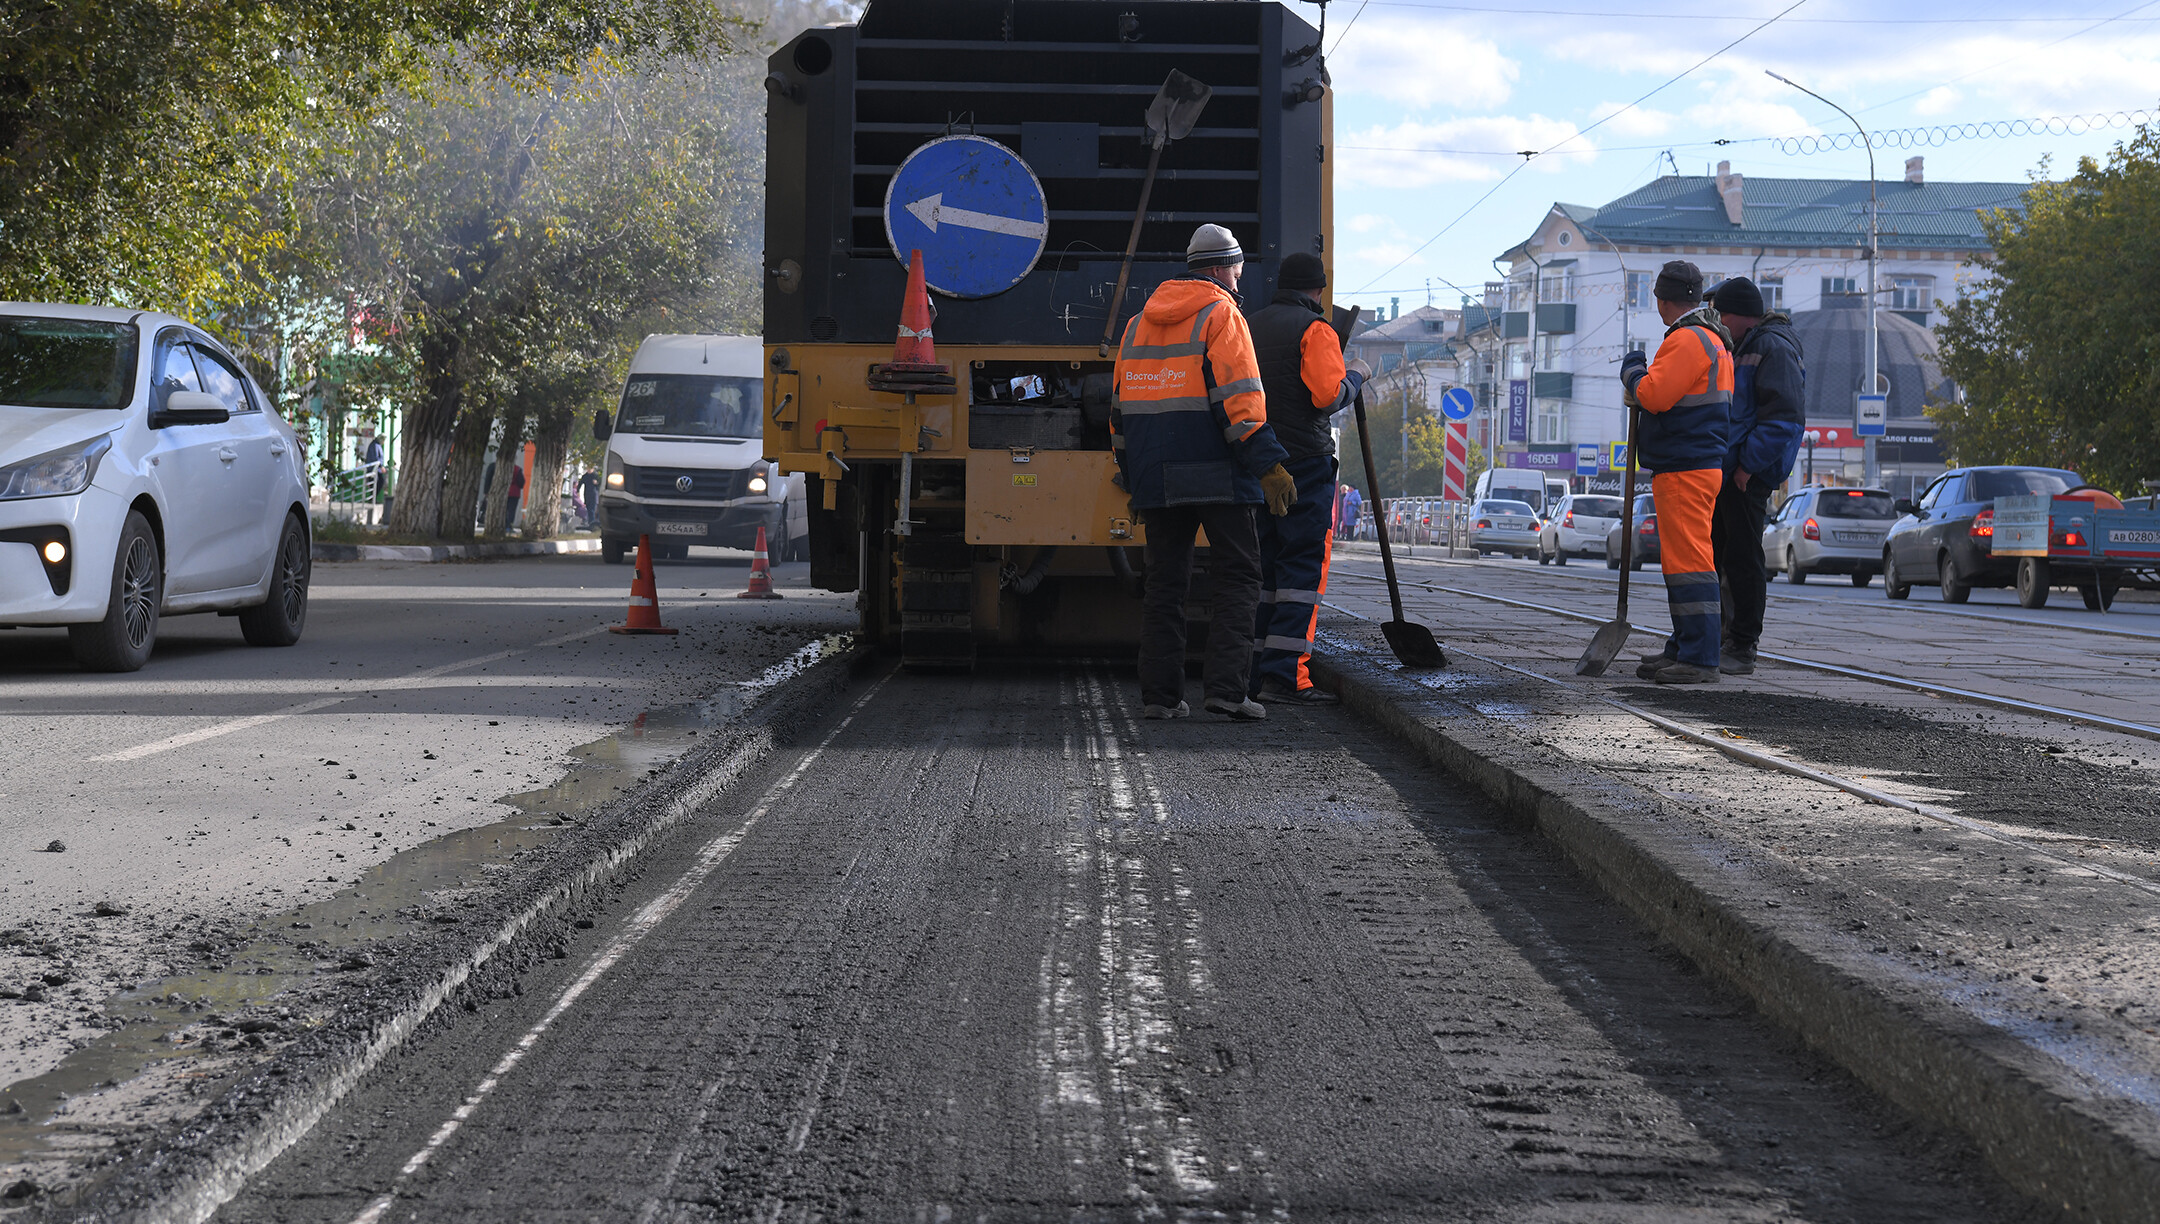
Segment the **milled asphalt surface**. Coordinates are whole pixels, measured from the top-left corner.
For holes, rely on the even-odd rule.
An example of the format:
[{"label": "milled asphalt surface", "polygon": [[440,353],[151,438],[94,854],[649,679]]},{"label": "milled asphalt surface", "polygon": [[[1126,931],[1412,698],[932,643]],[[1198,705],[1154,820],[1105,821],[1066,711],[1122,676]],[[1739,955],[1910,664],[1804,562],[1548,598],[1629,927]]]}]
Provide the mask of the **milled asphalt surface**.
[{"label": "milled asphalt surface", "polygon": [[[778,567],[784,601],[740,601],[748,556],[700,549],[692,562],[657,567],[663,618],[683,631],[676,637],[621,637],[603,630],[622,619],[632,569],[587,555],[466,563],[316,562],[307,634],[291,649],[250,649],[232,621],[209,615],[166,620],[150,665],[128,676],[78,672],[60,630],[0,632],[0,735],[27,750],[0,755],[0,1191],[0,1208],[43,1200],[210,1100],[236,1074],[272,1056],[292,1035],[340,1015],[346,990],[365,990],[362,939],[399,912],[415,922],[525,862],[544,860],[553,832],[593,805],[629,791],[735,709],[730,687],[854,620],[850,598],[804,589],[805,565]],[[169,1027],[154,1050],[129,1043],[129,1024]]]},{"label": "milled asphalt surface", "polygon": [[1286,1219],[1991,1221],[2031,1218],[1957,1139],[1902,1119],[1670,954],[1517,825],[1342,710],[1288,711],[1262,725],[1142,722],[1129,673],[1079,664],[883,680],[836,731],[775,755],[649,855],[644,876],[551,960],[539,959],[473,1011],[446,1010],[219,1214],[230,1221],[387,1219]]}]

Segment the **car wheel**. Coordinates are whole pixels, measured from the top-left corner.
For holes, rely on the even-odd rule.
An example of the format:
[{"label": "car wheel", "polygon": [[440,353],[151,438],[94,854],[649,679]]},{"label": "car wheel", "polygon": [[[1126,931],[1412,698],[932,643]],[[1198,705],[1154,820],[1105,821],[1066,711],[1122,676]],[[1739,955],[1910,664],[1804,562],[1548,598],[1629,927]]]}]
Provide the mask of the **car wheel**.
[{"label": "car wheel", "polygon": [[625,554],[625,544],[622,540],[603,537],[601,543],[601,554],[604,564],[612,565],[621,564]]},{"label": "car wheel", "polygon": [[2030,609],[2042,608],[2047,603],[2051,578],[2047,559],[2038,557],[2021,557],[2016,567],[2015,588],[2021,606]]},{"label": "car wheel", "polygon": [[1547,554],[1541,543],[1536,552],[1536,559],[1541,566],[1549,565],[1553,563],[1553,559],[1551,555]]},{"label": "car wheel", "polygon": [[266,600],[263,604],[240,610],[238,617],[244,640],[253,647],[288,647],[299,640],[305,624],[311,571],[311,554],[307,534],[296,518],[288,516],[282,529]]},{"label": "car wheel", "polygon": [[2090,611],[2106,611],[2111,605],[2119,589],[2116,585],[2101,583],[2080,585],[2079,589],[2085,606]]},{"label": "car wheel", "polygon": [[1901,581],[1894,558],[1886,551],[1884,558],[1883,576],[1884,580],[1884,592],[1887,598],[1893,600],[1906,600],[1910,590],[1909,585]]},{"label": "car wheel", "polygon": [[1853,587],[1863,589],[1870,586],[1873,576],[1872,572],[1864,570],[1857,570],[1850,576]]},{"label": "car wheel", "polygon": [[1556,548],[1553,563],[1556,566],[1565,566],[1569,559],[1569,554],[1567,550],[1563,548]]},{"label": "car wheel", "polygon": [[100,622],[69,626],[70,649],[80,666],[91,671],[128,672],[140,669],[148,659],[154,646],[162,602],[162,563],[154,536],[141,512],[130,511],[119,537],[106,616]]},{"label": "car wheel", "polygon": [[1609,553],[1606,559],[1607,570],[1616,571],[1620,570],[1620,562],[1617,553]]},{"label": "car wheel", "polygon": [[1807,571],[1798,565],[1794,550],[1787,548],[1784,568],[1786,581],[1793,585],[1803,585],[1807,581],[1808,575]]},{"label": "car wheel", "polygon": [[1967,603],[1971,588],[1969,583],[1962,580],[1957,575],[1954,561],[1946,552],[1938,560],[1938,584],[1943,602],[1953,604]]}]

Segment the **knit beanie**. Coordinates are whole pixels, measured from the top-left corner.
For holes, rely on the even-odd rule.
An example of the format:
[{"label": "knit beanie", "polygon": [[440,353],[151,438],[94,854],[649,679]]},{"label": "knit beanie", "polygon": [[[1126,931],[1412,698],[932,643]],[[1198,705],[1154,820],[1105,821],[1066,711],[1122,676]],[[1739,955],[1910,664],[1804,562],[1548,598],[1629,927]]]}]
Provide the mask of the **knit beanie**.
[{"label": "knit beanie", "polygon": [[1280,288],[1292,290],[1315,290],[1325,288],[1327,283],[1325,266],[1318,256],[1305,252],[1295,252],[1286,257],[1282,262],[1277,284]]},{"label": "knit beanie", "polygon": [[1238,265],[1244,263],[1244,254],[1235,237],[1228,229],[1214,224],[1203,224],[1195,231],[1189,243],[1186,258],[1189,271],[1197,272],[1206,269]]},{"label": "knit beanie", "polygon": [[1684,304],[1693,304],[1701,301],[1704,279],[1700,269],[1690,261],[1674,260],[1664,264],[1656,279],[1653,293],[1658,300]]},{"label": "knit beanie", "polygon": [[1719,313],[1749,318],[1762,318],[1766,313],[1764,300],[1758,287],[1747,277],[1735,277],[1722,282],[1712,294],[1712,304]]}]

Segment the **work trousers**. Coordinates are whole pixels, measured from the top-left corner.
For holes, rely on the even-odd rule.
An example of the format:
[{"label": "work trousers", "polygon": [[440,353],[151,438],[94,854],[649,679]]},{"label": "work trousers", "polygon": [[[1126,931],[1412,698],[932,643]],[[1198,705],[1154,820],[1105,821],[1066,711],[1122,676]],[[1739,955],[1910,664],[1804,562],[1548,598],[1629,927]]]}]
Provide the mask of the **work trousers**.
[{"label": "work trousers", "polygon": [[1260,573],[1260,589],[1254,635],[1256,661],[1251,683],[1255,694],[1264,683],[1290,692],[1312,687],[1308,664],[1320,601],[1325,593],[1333,536],[1333,496],[1338,462],[1329,454],[1288,461],[1285,466],[1296,482],[1297,496],[1286,516],[1265,513],[1257,514]]},{"label": "work trousers", "polygon": [[1252,632],[1259,595],[1260,565],[1253,506],[1208,503],[1141,510],[1146,529],[1144,598],[1138,667],[1144,704],[1174,707],[1183,699],[1186,638],[1185,604],[1189,590],[1196,535],[1204,527],[1210,545],[1210,616],[1203,679],[1204,696],[1234,702],[1246,700],[1252,656]]},{"label": "work trousers", "polygon": [[1768,576],[1762,545],[1770,487],[1763,482],[1751,480],[1749,489],[1741,490],[1728,475],[1717,496],[1712,523],[1712,541],[1716,569],[1722,581],[1727,603],[1723,636],[1736,647],[1753,649],[1761,637],[1766,608]]},{"label": "work trousers", "polygon": [[1724,476],[1720,469],[1657,473],[1652,480],[1660,558],[1674,630],[1666,645],[1665,654],[1696,666],[1715,670],[1720,664],[1720,596],[1711,531],[1716,502]]}]

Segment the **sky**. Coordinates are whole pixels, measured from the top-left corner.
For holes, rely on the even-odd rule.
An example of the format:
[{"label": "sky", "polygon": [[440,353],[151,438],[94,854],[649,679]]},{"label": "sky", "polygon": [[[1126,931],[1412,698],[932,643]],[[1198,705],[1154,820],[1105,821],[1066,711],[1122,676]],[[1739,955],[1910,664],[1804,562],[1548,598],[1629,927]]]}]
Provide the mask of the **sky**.
[{"label": "sky", "polygon": [[[1530,234],[1554,202],[1599,206],[1666,173],[1703,174],[1720,159],[1748,177],[1867,178],[1868,154],[1860,145],[1793,155],[1766,139],[1853,131],[1836,110],[1765,74],[1774,71],[1843,106],[1870,130],[1935,129],[2018,119],[2111,115],[2122,125],[2062,134],[1952,140],[1927,147],[1877,147],[1877,175],[1902,180],[1906,157],[1924,154],[1929,181],[2026,182],[2050,157],[2057,178],[2130,136],[2143,111],[2160,111],[2160,0],[1722,0],[1521,0],[1512,8],[1502,0],[1331,0],[1327,14],[1327,62],[1335,90],[1335,300],[1374,309],[1396,297],[1408,309],[1427,302],[1450,307],[1496,276],[1491,260]],[[1294,11],[1316,22],[1317,4],[1293,2]]]}]

